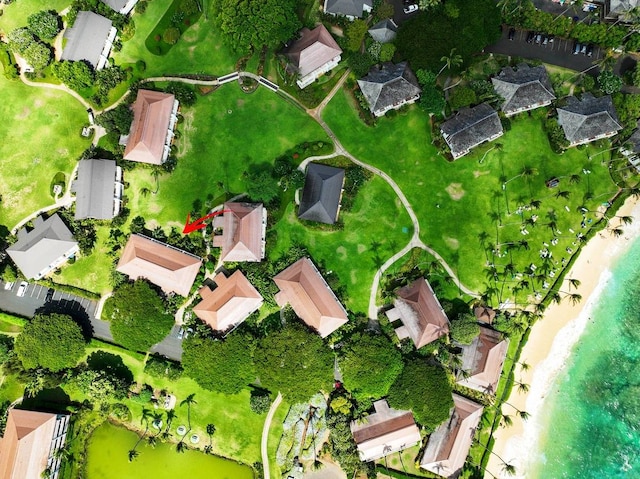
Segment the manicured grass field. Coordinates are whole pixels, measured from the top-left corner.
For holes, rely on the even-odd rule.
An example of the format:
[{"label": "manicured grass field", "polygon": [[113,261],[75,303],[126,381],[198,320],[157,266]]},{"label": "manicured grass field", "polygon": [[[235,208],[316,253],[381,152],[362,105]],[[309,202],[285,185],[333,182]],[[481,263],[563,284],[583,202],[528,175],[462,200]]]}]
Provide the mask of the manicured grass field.
[{"label": "manicured grass field", "polygon": [[140,194],[141,188],[147,187],[154,191],[155,185],[150,169],[140,168],[125,173],[125,179],[132,184],[127,193],[134,216],[138,214],[165,227],[174,226],[182,228],[195,199],[205,201],[208,194],[217,199],[226,190],[236,193],[245,191],[243,173],[251,164],[272,163],[276,157],[296,145],[306,141],[319,141],[328,142],[328,138],[319,126],[302,112],[264,88],[260,88],[254,93],[248,95],[243,93],[234,82],[224,86],[207,96],[199,97],[195,107],[183,109],[184,121],[178,126],[182,137],[177,141],[179,161],[175,172],[160,177],[160,188],[157,195],[150,194],[145,197]]},{"label": "manicured grass field", "polygon": [[292,245],[297,243],[306,247],[316,261],[321,262],[326,270],[335,272],[346,291],[346,307],[354,312],[367,313],[371,286],[375,272],[387,259],[403,247],[410,240],[413,230],[409,217],[389,185],[379,177],[374,177],[361,188],[351,211],[341,213],[341,219],[344,223],[344,229],[339,231],[324,231],[303,226],[297,219],[297,208],[293,204],[289,206],[283,218],[275,227],[277,242],[270,254],[275,258]]},{"label": "manicured grass field", "polygon": [[[134,63],[142,59],[146,64],[147,68],[143,75],[146,77],[167,75],[203,73],[219,76],[232,72],[238,57],[223,40],[223,36],[216,28],[211,15],[202,15],[197,23],[189,27],[166,55],[158,56],[150,51],[146,45],[146,40],[172,3],[172,0],[155,0],[148,3],[146,11],[142,14],[134,14],[132,18],[135,23],[136,31],[134,36],[128,41],[123,43],[122,51],[114,54],[116,64]],[[207,4],[212,5],[212,1]]]},{"label": "manicured grass field", "polygon": [[[499,267],[513,261],[517,273],[533,262],[540,263],[539,251],[554,237],[549,223],[554,222],[559,244],[549,247],[557,261],[567,256],[566,247],[575,248],[575,236],[581,229],[581,216],[576,207],[584,203],[592,211],[616,190],[600,157],[590,161],[588,155],[597,152],[597,148],[571,149],[560,156],[552,152],[542,127],[542,119],[525,117],[512,120],[512,129],[494,143],[482,146],[470,154],[454,162],[447,162],[432,144],[428,117],[416,107],[393,119],[381,118],[376,127],[368,127],[358,118],[350,98],[343,90],[337,94],[325,110],[324,118],[350,152],[362,160],[383,169],[395,179],[413,206],[421,224],[421,237],[426,244],[435,248],[457,272],[464,284],[481,291],[486,288],[486,264],[488,259],[479,238],[486,234],[485,245],[502,243],[501,256],[495,263]],[[516,214],[517,207],[533,199],[541,201],[540,209]],[[530,234],[525,236],[519,234],[524,220],[533,214],[540,216],[536,224],[527,228]],[[506,243],[515,243],[526,239],[528,249],[510,250],[508,257]],[[561,177],[561,185],[555,189],[546,188],[545,181],[552,177]],[[525,166],[535,169],[530,179],[520,175]],[[563,189],[569,192],[569,199],[555,198],[555,194]],[[493,149],[480,164],[483,154],[498,143],[503,145],[503,149]],[[580,183],[571,184],[566,175],[580,175]],[[583,199],[588,189],[594,199]],[[591,173],[584,175],[583,168]]]},{"label": "manicured grass field", "polygon": [[0,223],[12,228],[19,220],[42,207],[52,204],[53,200],[49,194],[50,185],[55,173],[62,171],[70,175],[81,152],[89,146],[89,140],[81,137],[81,129],[87,121],[86,111],[79,103],[66,93],[49,89],[29,87],[18,81],[9,81],[0,74],[0,89],[3,98],[0,104],[0,117],[4,120],[0,126],[0,172],[0,191],[3,199],[0,205]]},{"label": "manicured grass field", "polygon": [[23,1],[15,1],[8,5],[2,5],[4,12],[0,19],[0,32],[8,33],[17,28],[26,26],[28,16],[42,10],[55,10],[59,12],[67,7],[71,4],[71,0],[27,0]]},{"label": "manicured grass field", "polygon": [[172,445],[160,443],[154,448],[142,443],[138,446],[139,456],[133,461],[128,461],[128,452],[138,440],[138,435],[124,428],[106,422],[95,430],[89,441],[86,469],[86,479],[114,479],[149,476],[158,479],[172,479],[180,477],[188,477],[192,479],[253,479],[252,469],[229,460],[193,451],[178,453]]},{"label": "manicured grass field", "polygon": [[89,256],[83,257],[79,257],[74,263],[63,266],[59,275],[54,276],[54,280],[59,283],[67,284],[91,291],[101,294],[111,291],[111,287],[110,278],[113,267],[112,258],[106,254],[109,250],[106,243],[109,237],[110,226],[97,226],[97,240],[93,251]]}]

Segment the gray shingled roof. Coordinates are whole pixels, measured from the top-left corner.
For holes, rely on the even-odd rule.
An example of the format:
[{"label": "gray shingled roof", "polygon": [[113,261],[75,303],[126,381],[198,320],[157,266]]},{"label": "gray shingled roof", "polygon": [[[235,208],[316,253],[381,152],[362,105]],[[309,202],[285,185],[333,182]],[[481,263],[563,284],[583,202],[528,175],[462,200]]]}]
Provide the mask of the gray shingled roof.
[{"label": "gray shingled roof", "polygon": [[585,93],[580,100],[573,96],[568,97],[566,106],[557,108],[558,116],[558,122],[562,127],[568,141],[572,144],[584,142],[596,137],[618,131],[622,128],[618,119],[610,96],[605,96],[598,98],[589,93]]},{"label": "gray shingled roof", "polygon": [[633,133],[628,139],[625,143],[629,143],[631,146],[631,151],[636,154],[640,153],[640,130],[636,129]]},{"label": "gray shingled roof", "polygon": [[637,0],[610,0],[610,5],[609,14],[617,14],[619,15],[627,12],[639,6],[640,6],[640,2]]},{"label": "gray shingled roof", "polygon": [[114,11],[119,12],[127,5],[128,1],[129,0],[100,0],[104,3],[114,10]]},{"label": "gray shingled roof", "polygon": [[454,117],[448,120],[441,125],[441,131],[454,157],[484,142],[497,135],[502,134],[503,130],[500,120],[496,111],[491,108],[488,104],[484,103],[475,107],[463,109]]},{"label": "gray shingled roof", "polygon": [[78,14],[75,22],[72,27],[67,29],[63,36],[68,40],[61,57],[62,60],[77,61],[86,60],[95,68],[97,67],[101,54],[112,27],[112,21],[93,12],[81,11]]},{"label": "gray shingled roof", "polygon": [[71,232],[58,215],[55,214],[43,222],[41,216],[34,220],[35,228],[27,233],[25,228],[18,232],[18,241],[7,248],[7,252],[17,266],[28,279],[37,277],[39,273],[65,254],[77,244]]},{"label": "gray shingled roof", "polygon": [[112,219],[114,215],[114,193],[116,173],[116,162],[112,160],[96,159],[86,159],[79,162],[77,179],[73,184],[73,189],[76,194],[76,204],[75,219],[91,218],[100,219]]},{"label": "gray shingled roof", "polygon": [[527,64],[521,64],[516,71],[509,67],[504,68],[497,77],[492,78],[495,91],[499,95],[505,100],[501,107],[505,114],[509,114],[534,108],[537,104],[548,104],[556,98],[546,70],[544,66],[529,67]]},{"label": "gray shingled roof", "polygon": [[302,219],[324,223],[333,224],[337,219],[339,205],[345,174],[343,169],[337,168],[315,163],[310,163],[307,168],[305,183],[301,201],[299,206],[298,217]]},{"label": "gray shingled roof", "polygon": [[362,17],[365,4],[366,5],[372,8],[372,0],[326,0],[325,5],[325,12],[340,15],[358,17]]},{"label": "gray shingled roof", "polygon": [[407,62],[402,62],[396,65],[389,63],[383,64],[381,68],[373,67],[367,75],[367,76],[357,81],[370,106],[370,110],[374,112],[401,104],[416,97],[421,91],[415,76],[408,66]]},{"label": "gray shingled roof", "polygon": [[369,33],[374,40],[381,43],[385,43],[393,41],[395,39],[397,31],[397,26],[393,20],[394,19],[386,19],[379,22],[372,27],[368,31]]}]

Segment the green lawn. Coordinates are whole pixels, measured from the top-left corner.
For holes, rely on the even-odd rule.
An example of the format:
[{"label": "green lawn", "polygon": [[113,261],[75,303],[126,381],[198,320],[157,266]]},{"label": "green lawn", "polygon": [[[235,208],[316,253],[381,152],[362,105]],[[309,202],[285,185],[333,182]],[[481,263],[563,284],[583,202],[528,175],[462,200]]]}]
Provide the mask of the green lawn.
[{"label": "green lawn", "polygon": [[26,26],[28,16],[36,12],[43,10],[55,10],[59,12],[67,7],[71,4],[71,0],[23,0],[13,2],[9,5],[2,5],[3,14],[0,18],[0,32],[8,33],[17,28]]},{"label": "green lawn", "polygon": [[[171,5],[173,0],[155,0],[148,3],[146,11],[142,14],[133,14],[136,29],[135,34],[129,41],[123,43],[122,51],[114,54],[116,64],[134,63],[142,59],[146,64],[147,68],[144,73],[144,77],[167,75],[202,73],[219,76],[232,72],[238,57],[223,40],[223,36],[214,25],[211,14],[202,16],[199,21],[188,29],[166,55],[159,56],[149,51],[146,45],[146,40]],[[211,6],[214,2],[206,2]]]},{"label": "green lawn", "polygon": [[9,81],[0,74],[0,89],[3,99],[0,103],[0,118],[5,119],[0,126],[0,136],[3,140],[0,144],[0,191],[2,195],[0,206],[0,223],[12,228],[19,220],[36,210],[54,202],[48,193],[51,182],[56,173],[60,171],[70,174],[81,152],[89,146],[89,140],[81,137],[81,130],[87,121],[86,111],[81,105],[66,93],[49,89],[29,87],[18,81]]},{"label": "green lawn", "polygon": [[217,199],[226,190],[237,193],[246,191],[242,174],[251,164],[272,163],[276,157],[296,145],[306,141],[329,141],[320,126],[302,112],[264,88],[260,88],[253,94],[243,94],[234,82],[204,97],[199,97],[195,107],[183,109],[184,121],[178,126],[182,136],[177,142],[179,160],[176,170],[169,175],[161,176],[159,194],[142,196],[139,191],[145,187],[155,190],[150,168],[139,168],[125,172],[125,180],[132,184],[128,192],[133,217],[138,214],[163,226],[176,226],[182,228],[195,199],[205,201],[208,194]]},{"label": "green lawn", "polygon": [[267,479],[272,479],[272,478],[281,479],[282,474],[276,460],[276,454],[279,443],[283,433],[283,423],[291,406],[285,401],[283,401],[274,414],[269,432],[268,443],[268,456],[270,460],[270,466],[271,478],[266,478]]},{"label": "green lawn", "polygon": [[[376,127],[368,127],[359,119],[349,96],[343,91],[337,94],[325,110],[324,118],[350,152],[362,160],[383,169],[395,179],[413,206],[421,223],[421,237],[426,244],[435,248],[457,271],[464,284],[482,291],[486,286],[485,268],[488,259],[478,237],[486,234],[485,245],[502,243],[501,256],[494,259],[499,269],[513,260],[516,272],[522,272],[530,263],[540,264],[539,250],[554,237],[548,224],[555,220],[558,245],[549,247],[555,262],[568,255],[565,248],[577,249],[573,243],[578,232],[587,232],[580,227],[581,216],[575,208],[583,202],[586,191],[590,190],[595,198],[584,203],[592,211],[615,190],[606,167],[600,164],[601,156],[589,162],[588,155],[598,150],[592,147],[579,150],[574,147],[560,156],[552,152],[542,128],[542,119],[524,117],[512,120],[512,129],[494,143],[480,147],[470,154],[454,162],[447,162],[431,143],[429,118],[416,107],[393,119],[381,118]],[[570,184],[567,178],[561,179],[561,186],[550,190],[544,185],[547,178],[578,174],[581,180],[578,184]],[[542,200],[540,210],[523,212],[522,217],[514,213],[519,206],[533,199]],[[539,217],[535,224],[527,228],[530,234],[524,237],[520,232],[522,222],[534,214]],[[508,249],[507,243],[527,240],[528,249]],[[530,179],[518,177],[525,165],[537,171]],[[554,194],[562,190],[570,191],[570,199],[555,199]],[[498,142],[503,145],[503,150],[493,149],[481,164],[482,155]],[[507,186],[503,192],[501,175],[506,178]],[[592,172],[588,175],[582,174],[583,168]]]},{"label": "green lawn", "polygon": [[334,272],[346,290],[346,307],[355,312],[367,313],[371,286],[375,272],[387,259],[407,244],[411,237],[413,230],[409,217],[389,185],[379,177],[374,177],[361,188],[351,211],[339,213],[345,227],[339,231],[324,231],[303,226],[297,219],[297,208],[292,204],[288,207],[283,218],[275,227],[277,242],[269,254],[276,257],[296,242],[307,248],[315,260],[323,264],[325,270]]},{"label": "green lawn", "polygon": [[110,280],[113,267],[113,258],[106,253],[111,249],[105,244],[109,237],[110,226],[97,226],[97,241],[93,251],[88,257],[81,256],[72,264],[68,263],[62,267],[60,274],[52,277],[58,283],[67,284],[101,294],[107,293],[112,289]]}]

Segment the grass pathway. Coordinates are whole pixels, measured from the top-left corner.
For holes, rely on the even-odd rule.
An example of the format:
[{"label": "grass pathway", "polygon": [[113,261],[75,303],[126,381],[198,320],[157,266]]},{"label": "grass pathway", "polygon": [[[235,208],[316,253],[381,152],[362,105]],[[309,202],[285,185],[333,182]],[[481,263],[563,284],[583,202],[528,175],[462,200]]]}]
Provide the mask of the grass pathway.
[{"label": "grass pathway", "polygon": [[264,477],[266,479],[270,479],[270,466],[268,454],[268,439],[271,423],[276,412],[283,399],[281,393],[279,392],[275,400],[271,405],[264,423],[261,441],[261,456],[263,465]]}]

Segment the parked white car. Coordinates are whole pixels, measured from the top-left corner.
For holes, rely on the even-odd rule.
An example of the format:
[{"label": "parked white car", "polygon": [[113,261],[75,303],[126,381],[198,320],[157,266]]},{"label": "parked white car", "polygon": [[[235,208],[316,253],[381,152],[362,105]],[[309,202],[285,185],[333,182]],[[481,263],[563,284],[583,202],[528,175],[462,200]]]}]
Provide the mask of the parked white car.
[{"label": "parked white car", "polygon": [[5,284],[4,289],[7,290],[11,290],[13,288],[14,284],[14,282],[9,282]]},{"label": "parked white car", "polygon": [[418,9],[418,5],[416,4],[413,4],[405,6],[403,10],[405,14],[409,14],[417,11]]},{"label": "parked white car", "polygon": [[26,294],[26,290],[28,286],[28,283],[24,281],[22,281],[18,289],[17,294],[18,297],[22,297]]}]

